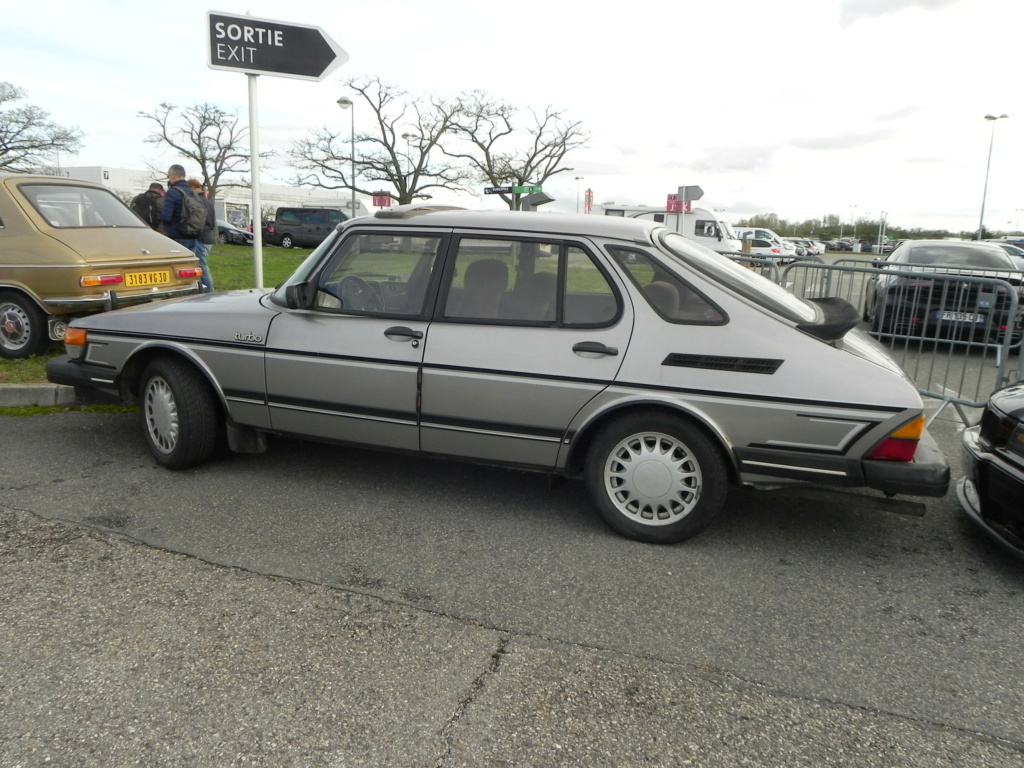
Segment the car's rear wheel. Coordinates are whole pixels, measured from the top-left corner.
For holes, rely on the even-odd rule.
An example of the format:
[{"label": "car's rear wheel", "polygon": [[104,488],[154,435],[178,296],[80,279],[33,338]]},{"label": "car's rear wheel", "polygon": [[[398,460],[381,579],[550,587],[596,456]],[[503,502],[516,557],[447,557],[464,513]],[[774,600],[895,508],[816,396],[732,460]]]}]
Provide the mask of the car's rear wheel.
[{"label": "car's rear wheel", "polygon": [[48,339],[45,316],[31,300],[17,293],[10,291],[0,291],[0,357],[11,359],[26,358],[38,352]]},{"label": "car's rear wheel", "polygon": [[227,234],[221,231],[218,235],[218,242],[223,245],[228,243],[229,241]]},{"label": "car's rear wheel", "polygon": [[292,236],[287,234],[281,236],[280,241],[281,247],[286,248],[292,248],[294,244]]},{"label": "car's rear wheel", "polygon": [[591,501],[604,521],[613,529],[624,536],[646,542],[669,544],[688,539],[706,528],[722,508],[727,491],[728,473],[721,451],[699,427],[680,417],[652,412],[641,412],[626,416],[608,425],[596,436],[588,452],[585,471],[585,485]]},{"label": "car's rear wheel", "polygon": [[141,380],[140,393],[140,418],[149,449],[158,463],[169,469],[185,469],[202,463],[210,457],[216,444],[219,416],[216,399],[209,383],[194,367],[182,360],[171,357],[163,357],[155,360],[146,367]]}]

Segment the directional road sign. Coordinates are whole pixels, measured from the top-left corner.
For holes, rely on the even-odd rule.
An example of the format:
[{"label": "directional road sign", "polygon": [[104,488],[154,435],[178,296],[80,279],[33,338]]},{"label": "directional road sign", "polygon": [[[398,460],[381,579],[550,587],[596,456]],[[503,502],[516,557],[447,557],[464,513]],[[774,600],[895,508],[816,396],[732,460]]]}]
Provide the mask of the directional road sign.
[{"label": "directional road sign", "polygon": [[542,187],[539,185],[525,185],[523,186],[516,186],[513,191],[517,194],[533,194],[538,193],[542,191]]},{"label": "directional road sign", "polygon": [[501,186],[499,187],[484,187],[484,194],[511,194],[514,190],[514,186]]},{"label": "directional road sign", "polygon": [[209,68],[319,81],[348,60],[349,56],[319,27],[275,21],[246,16],[236,16],[210,11],[207,15]]}]

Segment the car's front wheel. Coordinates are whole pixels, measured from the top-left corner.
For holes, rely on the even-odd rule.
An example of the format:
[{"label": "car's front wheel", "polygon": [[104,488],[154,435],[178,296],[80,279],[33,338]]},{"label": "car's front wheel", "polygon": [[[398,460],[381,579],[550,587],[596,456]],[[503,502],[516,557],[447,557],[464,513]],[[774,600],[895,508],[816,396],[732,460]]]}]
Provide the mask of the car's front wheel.
[{"label": "car's front wheel", "polygon": [[140,387],[140,420],[149,449],[158,463],[169,469],[184,469],[204,463],[214,451],[219,423],[218,407],[212,388],[204,377],[189,363],[173,357],[162,357],[151,362],[144,371]]},{"label": "car's front wheel", "polygon": [[27,358],[39,351],[48,338],[45,316],[31,300],[17,293],[10,291],[0,291],[0,357],[11,359]]},{"label": "car's front wheel", "polygon": [[699,427],[680,417],[656,412],[640,412],[619,419],[605,427],[595,438],[588,451],[585,470],[585,485],[591,501],[604,521],[614,530],[627,537],[651,543],[670,544],[690,538],[706,528],[720,511],[727,493],[728,473],[721,451]]}]

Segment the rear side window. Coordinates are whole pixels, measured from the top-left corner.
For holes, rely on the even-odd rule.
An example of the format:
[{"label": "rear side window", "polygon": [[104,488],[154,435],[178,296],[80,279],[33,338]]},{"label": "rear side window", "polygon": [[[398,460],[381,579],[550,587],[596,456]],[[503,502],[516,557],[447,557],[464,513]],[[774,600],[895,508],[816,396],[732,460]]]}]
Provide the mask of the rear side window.
[{"label": "rear side window", "polygon": [[621,310],[619,298],[608,279],[585,249],[572,243],[540,240],[462,237],[457,243],[453,267],[448,274],[442,317],[455,321],[529,325],[595,327],[610,325],[618,318]]},{"label": "rear side window", "polygon": [[104,227],[123,227],[148,228],[139,218],[108,190],[87,187],[41,184],[20,184],[18,189],[51,227],[62,229]]},{"label": "rear side window", "polygon": [[676,323],[699,324],[722,324],[726,322],[726,316],[709,300],[681,279],[664,269],[643,250],[609,245],[608,250],[630,280],[640,291],[647,302],[665,320]]}]

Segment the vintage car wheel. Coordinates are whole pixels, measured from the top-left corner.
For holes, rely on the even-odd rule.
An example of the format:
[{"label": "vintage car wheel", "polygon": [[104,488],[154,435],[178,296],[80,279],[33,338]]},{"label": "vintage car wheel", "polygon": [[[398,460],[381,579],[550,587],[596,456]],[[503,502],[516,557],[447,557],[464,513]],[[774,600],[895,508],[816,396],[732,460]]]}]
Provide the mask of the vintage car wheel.
[{"label": "vintage car wheel", "polygon": [[140,416],[144,434],[151,452],[159,464],[170,469],[182,469],[195,466],[207,460],[214,450],[219,422],[217,403],[209,383],[196,369],[184,361],[171,357],[154,359],[146,368],[142,377],[140,391]]},{"label": "vintage car wheel", "polygon": [[682,418],[659,413],[648,412],[633,414],[611,423],[596,436],[587,454],[585,483],[589,497],[604,521],[614,530],[627,537],[651,543],[670,544],[690,538],[704,529],[721,510],[727,491],[728,475],[722,454],[703,431]]},{"label": "vintage car wheel", "polygon": [[11,359],[26,358],[38,352],[48,339],[45,316],[31,300],[17,293],[6,291],[0,293],[0,357]]},{"label": "vintage car wheel", "polygon": [[294,244],[292,236],[287,234],[281,236],[280,241],[280,246],[283,248],[289,249],[293,247]]}]

